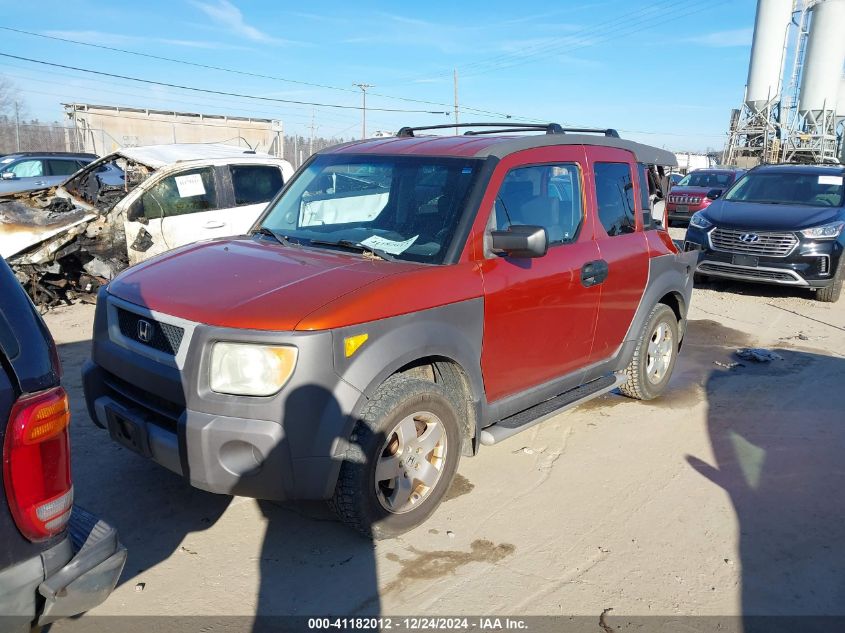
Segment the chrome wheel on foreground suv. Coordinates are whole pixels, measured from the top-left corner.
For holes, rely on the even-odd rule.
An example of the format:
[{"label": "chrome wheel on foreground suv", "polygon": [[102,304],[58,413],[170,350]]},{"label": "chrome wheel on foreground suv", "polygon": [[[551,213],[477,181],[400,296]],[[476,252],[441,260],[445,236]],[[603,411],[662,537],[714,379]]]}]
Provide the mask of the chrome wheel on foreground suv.
[{"label": "chrome wheel on foreground suv", "polygon": [[672,362],[675,348],[673,332],[665,321],[660,321],[653,331],[648,343],[647,350],[646,375],[652,384],[660,384],[666,376]]},{"label": "chrome wheel on foreground suv", "polygon": [[445,388],[434,382],[397,374],[385,381],[370,400],[360,415],[346,452],[334,494],[329,503],[342,521],[367,536],[378,539],[396,536],[424,522],[438,506],[453,481],[461,454],[463,437],[458,414],[459,407]]},{"label": "chrome wheel on foreground suv", "polygon": [[420,412],[406,417],[391,431],[377,464],[375,474],[376,493],[381,504],[388,511],[396,514],[407,512],[424,501],[436,486],[442,474],[447,452],[447,437],[441,420],[431,412]]},{"label": "chrome wheel on foreground suv", "polygon": [[643,329],[632,359],[625,371],[628,380],[619,388],[623,394],[629,397],[642,400],[651,400],[662,394],[669,382],[677,358],[679,334],[677,317],[670,307],[664,304],[657,304],[651,312]]}]

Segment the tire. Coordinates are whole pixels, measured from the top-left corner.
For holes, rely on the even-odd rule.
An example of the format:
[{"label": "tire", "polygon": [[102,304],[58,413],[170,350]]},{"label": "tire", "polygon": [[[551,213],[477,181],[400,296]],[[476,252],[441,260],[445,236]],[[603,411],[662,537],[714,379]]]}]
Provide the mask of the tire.
[{"label": "tire", "polygon": [[677,319],[673,310],[664,304],[657,304],[652,310],[642,331],[631,361],[625,371],[628,380],[619,388],[624,395],[639,400],[651,400],[661,395],[668,384],[677,358],[679,336]]},{"label": "tire", "polygon": [[816,291],[816,298],[818,301],[832,303],[837,302],[841,295],[845,274],[845,259],[841,259],[831,285],[821,288]]},{"label": "tire", "polygon": [[[361,413],[349,444],[330,505],[341,521],[366,536],[377,540],[397,536],[423,523],[437,508],[454,479],[462,450],[463,435],[458,414],[459,408],[446,390],[437,383],[396,374],[382,384]],[[376,482],[377,469],[392,476]]]}]

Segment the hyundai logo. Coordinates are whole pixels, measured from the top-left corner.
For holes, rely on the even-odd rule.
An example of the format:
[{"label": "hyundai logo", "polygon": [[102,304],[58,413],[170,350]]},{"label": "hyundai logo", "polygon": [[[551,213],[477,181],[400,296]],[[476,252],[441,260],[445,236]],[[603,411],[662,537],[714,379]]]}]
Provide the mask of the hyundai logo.
[{"label": "hyundai logo", "polygon": [[152,335],[152,324],[146,320],[140,319],[137,323],[137,334],[138,340],[145,343],[149,343],[151,339]]},{"label": "hyundai logo", "polygon": [[742,242],[747,243],[754,243],[758,242],[760,238],[757,234],[751,233],[741,234],[738,239]]}]

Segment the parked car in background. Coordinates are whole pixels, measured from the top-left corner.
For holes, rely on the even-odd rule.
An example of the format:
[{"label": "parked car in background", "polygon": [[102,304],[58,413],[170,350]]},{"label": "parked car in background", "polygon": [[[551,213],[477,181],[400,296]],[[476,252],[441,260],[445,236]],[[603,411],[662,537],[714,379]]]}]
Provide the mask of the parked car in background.
[{"label": "parked car in background", "polygon": [[74,505],[68,427],[70,419],[68,397],[60,383],[61,370],[55,346],[48,330],[6,263],[0,259],[0,443],[3,466],[0,470],[0,632],[28,632],[31,625],[44,625],[60,617],[74,616],[96,606],[108,596],[118,580],[126,558],[126,551],[119,543],[116,530]]},{"label": "parked car in background", "polygon": [[0,160],[0,195],[10,193],[34,190],[58,185],[65,181],[68,177],[98,158],[95,154],[81,153],[51,152],[23,152],[3,156]]},{"label": "parked car in background", "polygon": [[845,183],[845,167],[835,166],[778,164],[759,166],[746,173],[725,195],[691,217],[685,240],[685,250],[697,250],[701,257],[696,271],[700,275],[813,289],[819,301],[834,302],[840,298],[845,274]]},{"label": "parked car in background", "polygon": [[0,256],[6,258],[36,303],[54,304],[67,296],[67,292],[96,291],[97,286],[112,278],[119,270],[166,251],[199,240],[246,233],[269,202],[293,174],[293,167],[285,160],[228,145],[200,144],[176,144],[125,148],[89,164],[58,187],[0,197]]},{"label": "parked car in background", "polygon": [[683,177],[677,184],[673,185],[667,202],[667,211],[670,222],[686,222],[696,212],[706,208],[738,179],[745,171],[737,169],[701,169],[692,172]]},{"label": "parked car in background", "polygon": [[327,499],[343,522],[371,537],[390,537],[420,525],[435,509],[452,483],[460,457],[501,441],[558,413],[617,388],[630,397],[647,400],[660,396],[667,387],[685,331],[695,256],[678,250],[668,233],[652,221],[648,165],[675,165],[672,153],[619,138],[612,129],[594,136],[555,125],[521,127],[544,135],[514,136],[513,123],[506,130],[458,136],[415,136],[428,128],[405,128],[394,138],[354,142],[320,151],[267,207],[251,235],[194,244],[125,271],[99,292],[91,358],[82,375],[91,419],[119,443],[209,491],[268,499]]}]

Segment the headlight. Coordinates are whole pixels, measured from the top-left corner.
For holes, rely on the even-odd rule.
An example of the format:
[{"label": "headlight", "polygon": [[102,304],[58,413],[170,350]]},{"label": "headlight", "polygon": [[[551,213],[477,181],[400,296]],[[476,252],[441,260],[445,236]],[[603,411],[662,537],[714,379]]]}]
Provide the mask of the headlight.
[{"label": "headlight", "polygon": [[210,386],[214,392],[237,395],[260,396],[268,396],[277,393],[290,378],[295,368],[298,352],[294,346],[269,346],[253,344],[218,342],[212,347]]},{"label": "headlight", "polygon": [[707,229],[713,226],[713,225],[701,212],[697,212],[691,216],[690,221],[690,225],[702,229]]},{"label": "headlight", "polygon": [[833,239],[838,237],[842,233],[845,222],[840,221],[806,229],[801,231],[801,234],[805,237],[813,239]]}]

